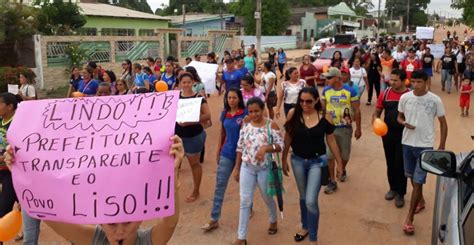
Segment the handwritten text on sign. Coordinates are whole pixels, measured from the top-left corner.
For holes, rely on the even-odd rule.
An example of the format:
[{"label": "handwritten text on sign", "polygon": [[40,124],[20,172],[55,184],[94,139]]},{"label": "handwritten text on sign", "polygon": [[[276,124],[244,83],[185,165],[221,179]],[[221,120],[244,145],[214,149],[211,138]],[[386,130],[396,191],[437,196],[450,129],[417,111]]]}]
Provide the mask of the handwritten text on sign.
[{"label": "handwritten text on sign", "polygon": [[181,99],[178,101],[178,105],[176,121],[179,122],[199,122],[200,118],[200,111],[202,102],[202,98],[200,96],[199,98],[185,99]]},{"label": "handwritten text on sign", "polygon": [[174,211],[174,159],[169,156],[170,138],[174,133],[174,129],[179,92],[158,93],[135,95],[25,102],[20,104],[8,133],[8,141],[15,148],[16,160],[13,170],[14,185],[22,207],[34,218],[86,224],[95,224],[137,221],[172,215]]}]

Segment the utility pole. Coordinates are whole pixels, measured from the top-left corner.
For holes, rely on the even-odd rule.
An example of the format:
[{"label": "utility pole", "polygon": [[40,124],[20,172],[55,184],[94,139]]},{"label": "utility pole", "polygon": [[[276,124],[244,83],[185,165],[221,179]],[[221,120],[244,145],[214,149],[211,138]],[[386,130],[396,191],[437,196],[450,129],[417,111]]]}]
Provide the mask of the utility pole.
[{"label": "utility pole", "polygon": [[[381,10],[381,0],[378,0],[378,16],[377,31],[377,38],[379,37],[380,31],[381,15],[380,17],[381,13],[380,14]],[[384,22],[385,24],[385,21]]]},{"label": "utility pole", "polygon": [[[262,7],[262,0],[256,0],[256,10],[255,14],[256,24],[256,35],[257,41],[256,45],[257,53],[260,54],[261,46],[261,31]],[[259,58],[258,56],[257,59]]]},{"label": "utility pole", "polygon": [[183,19],[182,21],[183,35],[186,36],[186,26],[185,28],[186,15],[185,4],[182,4],[182,13]]},{"label": "utility pole", "polygon": [[410,6],[410,0],[406,0],[408,1],[407,8],[407,16],[406,21],[407,19],[406,28],[406,33],[409,33],[409,22]]}]

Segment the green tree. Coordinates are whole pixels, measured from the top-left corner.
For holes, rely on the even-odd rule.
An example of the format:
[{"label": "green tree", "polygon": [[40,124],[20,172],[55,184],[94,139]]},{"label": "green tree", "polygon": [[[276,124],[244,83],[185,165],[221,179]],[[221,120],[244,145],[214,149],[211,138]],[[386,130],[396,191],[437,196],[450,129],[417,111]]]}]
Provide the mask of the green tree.
[{"label": "green tree", "polygon": [[[266,0],[262,2],[262,35],[279,35],[286,30],[291,16],[289,4],[287,0]],[[254,0],[242,0],[237,3],[233,3],[228,6],[230,12],[235,15],[239,15],[244,17],[245,21],[245,33],[248,35],[255,35],[256,21],[254,15],[256,8],[256,4]]]},{"label": "green tree", "polygon": [[44,34],[49,35],[68,35],[73,34],[74,31],[83,26],[86,22],[85,18],[80,11],[80,9],[77,4],[69,2],[64,2],[61,0],[54,0],[54,3],[46,2],[42,3],[38,13],[38,17],[39,31]]},{"label": "green tree", "polygon": [[474,1],[472,0],[460,0],[456,1],[450,6],[456,9],[462,9],[463,11],[462,17],[465,24],[471,27],[474,27]]},{"label": "green tree", "polygon": [[0,3],[0,29],[3,33],[3,40],[0,41],[0,62],[0,66],[18,66],[18,54],[16,48],[18,43],[28,38],[37,33],[38,22],[36,17],[37,13],[36,9],[17,3],[8,3],[4,1]]},{"label": "green tree", "polygon": [[[425,26],[428,20],[426,12],[427,6],[430,2],[430,0],[410,0],[410,12],[409,25],[412,26],[416,25],[419,26]],[[408,0],[386,0],[386,10],[390,15],[395,16],[403,16],[404,21],[406,21],[407,8]],[[406,23],[403,24],[406,25]]]},{"label": "green tree", "polygon": [[[114,5],[130,9],[142,12],[150,13],[153,14],[153,12],[147,2],[148,1],[142,0],[113,0],[113,5]],[[102,1],[105,3],[109,3],[108,0],[100,0],[98,1]]]}]

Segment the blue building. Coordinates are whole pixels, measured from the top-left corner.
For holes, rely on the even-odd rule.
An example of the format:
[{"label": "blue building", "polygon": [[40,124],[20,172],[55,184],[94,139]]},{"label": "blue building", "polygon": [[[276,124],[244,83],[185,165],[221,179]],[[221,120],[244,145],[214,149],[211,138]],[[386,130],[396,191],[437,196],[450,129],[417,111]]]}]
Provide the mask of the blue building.
[{"label": "blue building", "polygon": [[171,16],[171,27],[182,28],[186,30],[186,36],[202,36],[207,35],[208,31],[213,30],[227,30],[232,29],[233,23],[235,23],[235,19],[234,15],[226,14],[222,15],[222,19],[220,15],[204,14],[186,14],[183,26],[183,15],[175,16]]}]

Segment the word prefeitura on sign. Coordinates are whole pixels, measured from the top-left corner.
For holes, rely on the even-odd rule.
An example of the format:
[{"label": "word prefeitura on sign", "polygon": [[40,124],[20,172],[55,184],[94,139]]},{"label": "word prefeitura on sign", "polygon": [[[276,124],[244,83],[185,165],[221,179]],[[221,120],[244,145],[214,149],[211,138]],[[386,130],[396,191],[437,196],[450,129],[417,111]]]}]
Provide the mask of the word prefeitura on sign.
[{"label": "word prefeitura on sign", "polygon": [[20,104],[7,135],[9,143],[14,147],[16,160],[12,171],[15,189],[22,208],[35,218],[73,223],[92,224],[113,223],[146,220],[174,214],[174,159],[169,156],[170,138],[174,134],[179,91],[134,95],[54,100],[27,101]]}]

